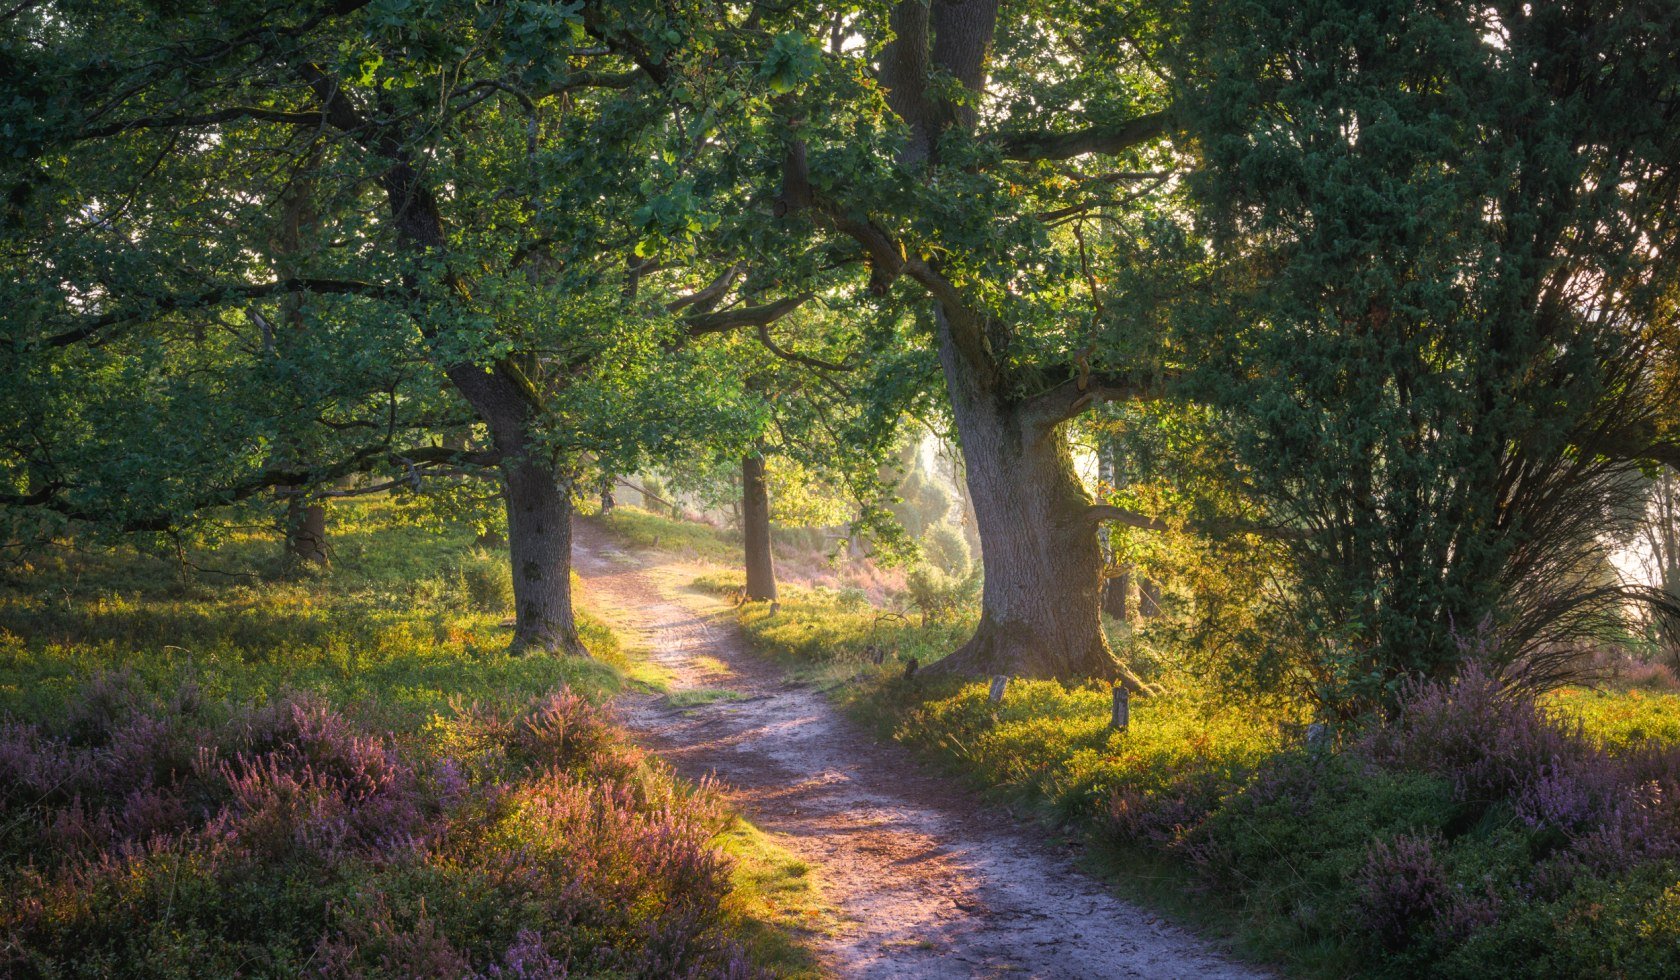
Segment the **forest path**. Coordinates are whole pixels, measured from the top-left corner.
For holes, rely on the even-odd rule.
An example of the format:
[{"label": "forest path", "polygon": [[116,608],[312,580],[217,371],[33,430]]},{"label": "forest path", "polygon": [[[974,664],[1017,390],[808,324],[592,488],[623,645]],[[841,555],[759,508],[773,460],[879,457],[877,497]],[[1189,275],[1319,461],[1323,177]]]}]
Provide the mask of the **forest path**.
[{"label": "forest path", "polygon": [[841,977],[969,978],[1256,977],[1264,975],[1224,957],[1194,936],[1125,901],[1073,866],[1068,853],[1050,846],[1036,829],[979,808],[973,796],[924,771],[903,747],[878,742],[813,689],[788,682],[776,667],[750,651],[726,604],[689,588],[693,569],[658,555],[627,552],[589,521],[578,522],[573,552],[588,606],[647,649],[651,659],[673,677],[671,691],[729,691],[729,698],[678,708],[664,695],[632,694],[620,699],[621,716],[640,737],[690,779],[716,774],[734,805],[772,838],[815,869],[825,901],[839,908],[841,927],[815,941],[825,965]]}]

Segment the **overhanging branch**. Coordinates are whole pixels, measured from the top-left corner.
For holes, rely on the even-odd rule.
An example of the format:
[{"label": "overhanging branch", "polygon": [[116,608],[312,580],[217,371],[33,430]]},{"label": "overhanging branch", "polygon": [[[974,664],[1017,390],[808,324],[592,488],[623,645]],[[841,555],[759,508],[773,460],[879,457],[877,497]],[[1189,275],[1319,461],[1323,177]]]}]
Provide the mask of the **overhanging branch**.
[{"label": "overhanging branch", "polygon": [[760,306],[736,308],[717,312],[690,315],[682,321],[690,337],[696,337],[746,327],[760,327],[773,323],[792,312],[810,299],[812,294],[803,294]]},{"label": "overhanging branch", "polygon": [[1118,124],[1094,126],[1063,133],[1039,131],[1007,131],[990,134],[984,140],[1000,148],[1006,159],[1022,161],[1059,160],[1090,154],[1117,154],[1165,135],[1169,128],[1169,115],[1163,111],[1147,114]]},{"label": "overhanging branch", "polygon": [[[1279,540],[1300,540],[1309,536],[1308,532],[1299,529],[1257,524],[1252,522],[1230,519],[1208,522],[1188,522],[1182,526],[1184,530],[1207,535],[1248,534]],[[1160,532],[1174,529],[1175,525],[1163,520],[1110,504],[1094,504],[1087,507],[1086,516],[1093,523],[1113,522],[1140,529]]]},{"label": "overhanging branch", "polygon": [[148,299],[142,308],[118,311],[90,317],[81,325],[50,336],[42,343],[48,347],[62,347],[89,339],[109,328],[163,314],[210,307],[233,301],[242,301],[295,292],[307,292],[330,295],[357,295],[384,298],[393,292],[392,288],[379,284],[350,280],[292,277],[271,282],[258,284],[232,284],[216,287],[194,294],[178,294]]}]

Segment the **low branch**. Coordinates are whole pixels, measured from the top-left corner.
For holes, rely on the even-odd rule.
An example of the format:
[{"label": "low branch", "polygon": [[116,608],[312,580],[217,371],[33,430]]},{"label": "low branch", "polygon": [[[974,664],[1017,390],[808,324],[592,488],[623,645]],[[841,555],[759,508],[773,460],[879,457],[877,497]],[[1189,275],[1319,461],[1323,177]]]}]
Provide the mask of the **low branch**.
[{"label": "low branch", "polygon": [[[279,467],[263,470],[233,485],[206,489],[184,509],[188,515],[213,508],[241,502],[266,491],[317,485],[369,470],[382,459],[408,466],[448,464],[495,465],[501,459],[500,454],[454,450],[438,447],[419,447],[397,451],[386,445],[365,446],[335,462],[317,467]],[[108,517],[64,498],[63,492],[69,488],[65,483],[54,483],[30,495],[0,494],[0,506],[42,507],[68,519],[88,523],[106,523]],[[116,529],[128,533],[166,532],[179,529],[180,521],[175,514],[155,514],[130,518],[116,525]]]},{"label": "low branch", "polygon": [[206,113],[146,117],[109,123],[83,130],[75,136],[80,140],[94,140],[129,132],[162,128],[177,129],[201,127],[242,120],[252,120],[300,126],[319,126],[325,121],[321,111],[289,111],[250,106],[237,106]]},{"label": "low branch", "polygon": [[[1185,530],[1205,535],[1250,534],[1280,540],[1299,540],[1308,537],[1308,532],[1298,529],[1257,524],[1245,521],[1225,519],[1206,523],[1190,522],[1183,526]],[[1093,504],[1087,508],[1086,517],[1094,523],[1114,522],[1139,529],[1160,532],[1174,529],[1174,525],[1163,520],[1110,504]]]},{"label": "low branch", "polygon": [[698,313],[708,313],[717,305],[739,277],[745,268],[745,263],[737,262],[728,267],[706,286],[694,293],[680,297],[667,304],[667,311],[674,313],[692,305]]},{"label": "low branch", "polygon": [[851,358],[841,362],[833,362],[795,352],[779,346],[772,337],[769,324],[758,324],[757,331],[761,343],[776,356],[784,360],[822,371],[833,372],[846,372],[855,369],[856,365]]},{"label": "low branch", "polygon": [[998,146],[1006,159],[1022,161],[1059,160],[1090,154],[1116,154],[1163,136],[1169,131],[1169,116],[1165,111],[1146,114],[1119,124],[1094,126],[1069,132],[1019,131],[994,133],[987,136],[986,141]]},{"label": "low branch", "polygon": [[1026,400],[1020,409],[1023,421],[1045,433],[1062,422],[1075,417],[1097,404],[1118,401],[1151,401],[1163,397],[1166,383],[1173,375],[1169,372],[1142,379],[1136,379],[1117,375],[1091,372],[1084,368],[1081,358],[1081,371],[1078,375]]}]

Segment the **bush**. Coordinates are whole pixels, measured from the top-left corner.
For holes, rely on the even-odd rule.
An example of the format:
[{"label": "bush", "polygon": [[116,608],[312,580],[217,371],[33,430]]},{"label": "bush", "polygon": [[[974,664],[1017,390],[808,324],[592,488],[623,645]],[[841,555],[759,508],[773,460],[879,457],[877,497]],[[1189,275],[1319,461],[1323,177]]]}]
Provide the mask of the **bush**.
[{"label": "bush", "polygon": [[947,622],[978,599],[981,587],[981,579],[978,569],[959,575],[954,575],[928,564],[923,563],[911,568],[906,577],[907,594],[913,607],[920,611],[923,625]]},{"label": "bush", "polygon": [[473,609],[496,615],[504,615],[512,611],[514,603],[512,572],[506,555],[476,549],[459,559],[452,572],[462,598]]}]

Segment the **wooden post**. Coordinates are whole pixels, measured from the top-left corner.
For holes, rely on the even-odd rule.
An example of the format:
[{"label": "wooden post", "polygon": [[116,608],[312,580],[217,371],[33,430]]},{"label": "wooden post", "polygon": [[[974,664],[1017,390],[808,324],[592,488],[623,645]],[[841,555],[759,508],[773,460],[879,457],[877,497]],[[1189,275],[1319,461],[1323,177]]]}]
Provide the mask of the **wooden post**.
[{"label": "wooden post", "polygon": [[989,695],[989,700],[994,704],[998,704],[1002,701],[1009,678],[1005,675],[994,675],[991,679]]},{"label": "wooden post", "polygon": [[1129,690],[1121,683],[1114,683],[1112,691],[1112,706],[1110,728],[1115,731],[1124,732],[1128,730],[1129,724]]}]

